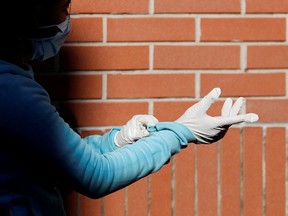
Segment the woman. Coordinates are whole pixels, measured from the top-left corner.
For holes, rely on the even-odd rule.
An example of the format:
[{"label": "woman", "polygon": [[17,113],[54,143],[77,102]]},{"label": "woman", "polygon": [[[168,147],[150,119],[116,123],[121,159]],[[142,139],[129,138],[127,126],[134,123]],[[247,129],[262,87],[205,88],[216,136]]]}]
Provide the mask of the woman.
[{"label": "woman", "polygon": [[175,122],[159,122],[153,116],[145,115],[134,116],[128,123],[121,128],[114,128],[102,136],[95,135],[82,138],[62,119],[50,101],[48,93],[33,78],[33,71],[28,62],[35,61],[43,61],[56,55],[70,31],[70,19],[69,10],[70,0],[7,0],[1,3],[0,24],[1,28],[0,43],[0,171],[0,215],[24,216],[29,215],[47,215],[52,216],[65,215],[61,196],[57,188],[58,184],[64,182],[78,192],[91,198],[99,198],[122,188],[160,169],[174,154],[179,152],[191,142],[209,144],[221,139],[231,125],[243,122],[255,122],[259,117],[255,114],[237,115],[243,103],[243,98],[239,98],[233,106],[231,99],[227,99],[222,108],[222,116],[214,117],[208,116],[206,112],[214,101],[219,97],[221,92],[219,88],[214,89],[198,103],[191,107]]}]

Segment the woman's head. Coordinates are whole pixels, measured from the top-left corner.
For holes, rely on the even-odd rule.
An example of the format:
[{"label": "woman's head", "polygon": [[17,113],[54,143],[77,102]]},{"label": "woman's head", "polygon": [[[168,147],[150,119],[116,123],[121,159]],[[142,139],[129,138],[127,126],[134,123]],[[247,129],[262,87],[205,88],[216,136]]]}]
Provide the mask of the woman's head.
[{"label": "woman's head", "polygon": [[[0,3],[1,12],[0,15],[0,26],[1,30],[0,39],[0,58],[17,64],[22,64],[28,60],[32,60],[33,59],[41,61],[53,56],[60,48],[64,42],[70,30],[69,25],[70,22],[67,23],[67,15],[69,11],[70,0],[3,0],[4,2]],[[66,26],[65,31],[63,31],[63,22]],[[51,29],[50,26],[54,26]]]},{"label": "woman's head", "polygon": [[0,5],[1,11],[0,15],[0,19],[1,35],[7,39],[12,38],[20,38],[30,36],[38,26],[52,25],[58,24],[65,21],[66,17],[69,12],[69,8],[70,0],[8,0],[4,0]]}]

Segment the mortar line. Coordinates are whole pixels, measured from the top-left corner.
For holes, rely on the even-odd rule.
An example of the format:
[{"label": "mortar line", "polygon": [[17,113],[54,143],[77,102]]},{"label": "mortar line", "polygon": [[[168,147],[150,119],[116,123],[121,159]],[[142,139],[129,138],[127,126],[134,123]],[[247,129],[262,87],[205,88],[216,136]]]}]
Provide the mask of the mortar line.
[{"label": "mortar line", "polygon": [[149,0],[149,14],[152,15],[154,14],[154,9],[155,11],[154,4],[154,0]]},{"label": "mortar line", "polygon": [[108,91],[107,87],[108,83],[107,83],[108,81],[107,76],[108,76],[107,74],[103,74],[102,77],[102,99],[100,100],[106,100],[107,98],[107,89]]},{"label": "mortar line", "polygon": [[171,216],[176,216],[175,213],[175,167],[176,159],[173,155],[172,160],[172,165],[171,170],[172,168],[171,177],[171,198],[172,196],[171,203]]},{"label": "mortar line", "polygon": [[195,195],[194,200],[194,207],[195,205],[194,211],[194,215],[197,216],[198,216],[198,150],[197,145],[194,146],[195,150],[195,157],[194,161],[195,159],[194,167],[195,171],[194,182],[194,189],[195,187],[194,194],[195,192],[194,197]]},{"label": "mortar line", "polygon": [[241,0],[241,15],[246,15],[246,0]]},{"label": "mortar line", "polygon": [[243,201],[244,197],[244,155],[243,157],[244,149],[244,137],[243,139],[244,133],[243,135],[244,131],[243,128],[240,128],[240,160],[240,216],[244,216],[244,211],[243,207],[244,203]]},{"label": "mortar line", "polygon": [[222,196],[221,191],[222,187],[221,189],[221,141],[220,141],[216,144],[218,145],[217,148],[218,152],[217,153],[217,164],[218,162],[217,167],[217,215],[220,216],[221,216],[221,203],[222,199],[221,201]]},{"label": "mortar line", "polygon": [[103,43],[106,44],[107,42],[107,38],[108,32],[107,34],[108,25],[107,27],[108,23],[107,20],[107,16],[103,16],[102,22],[103,28],[103,34],[102,32],[103,36]]},{"label": "mortar line", "polygon": [[267,140],[266,142],[267,133],[267,129],[268,128],[264,127],[263,128],[262,147],[262,179],[263,179],[262,186],[263,193],[262,198],[262,204],[263,216],[267,215],[266,214],[266,148]]},{"label": "mortar line", "polygon": [[151,44],[149,46],[149,70],[152,71],[154,70],[154,46],[155,45]]},{"label": "mortar line", "polygon": [[286,140],[285,142],[286,144],[286,164],[285,169],[286,173],[285,171],[286,175],[285,177],[286,181],[284,182],[286,182],[285,187],[286,185],[285,201],[286,199],[286,206],[285,211],[286,209],[286,214],[284,215],[287,215],[288,213],[288,132],[287,127],[285,128],[286,134],[286,138],[285,136]]}]

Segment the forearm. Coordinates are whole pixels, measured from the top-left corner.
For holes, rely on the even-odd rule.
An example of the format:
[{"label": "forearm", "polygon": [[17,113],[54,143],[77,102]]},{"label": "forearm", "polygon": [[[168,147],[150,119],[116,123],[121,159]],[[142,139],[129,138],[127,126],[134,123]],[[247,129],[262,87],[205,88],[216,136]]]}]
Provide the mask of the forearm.
[{"label": "forearm", "polygon": [[112,152],[101,155],[91,152],[91,155],[86,157],[82,157],[83,160],[77,166],[76,172],[78,177],[82,177],[80,181],[82,185],[79,189],[81,193],[82,193],[93,198],[98,198],[104,196],[124,187],[151,173],[158,171],[171,157],[173,155],[179,152],[181,148],[186,147],[188,143],[187,139],[193,139],[193,136],[188,129],[181,125],[176,123],[159,123],[149,137],[141,139],[133,144],[118,149]]},{"label": "forearm", "polygon": [[118,148],[115,144],[114,141],[114,137],[116,133],[117,132],[121,129],[119,128],[113,128],[112,130],[105,134],[101,136],[99,135],[93,135],[83,138],[84,142],[91,146],[93,149],[93,151],[95,151],[100,154],[111,152],[117,149]]}]

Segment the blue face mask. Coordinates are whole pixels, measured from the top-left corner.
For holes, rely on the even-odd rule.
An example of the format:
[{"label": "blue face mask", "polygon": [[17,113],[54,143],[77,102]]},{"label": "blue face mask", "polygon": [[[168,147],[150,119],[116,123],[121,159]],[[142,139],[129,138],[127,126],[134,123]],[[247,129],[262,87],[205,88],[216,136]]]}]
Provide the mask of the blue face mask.
[{"label": "blue face mask", "polygon": [[32,49],[31,58],[29,59],[39,61],[43,61],[56,55],[57,54],[64,43],[70,31],[70,16],[67,16],[66,20],[60,24],[56,25],[45,26],[39,27],[39,30],[46,30],[48,29],[57,27],[58,28],[57,32],[54,36],[43,38],[33,38],[29,39],[31,43]]}]

